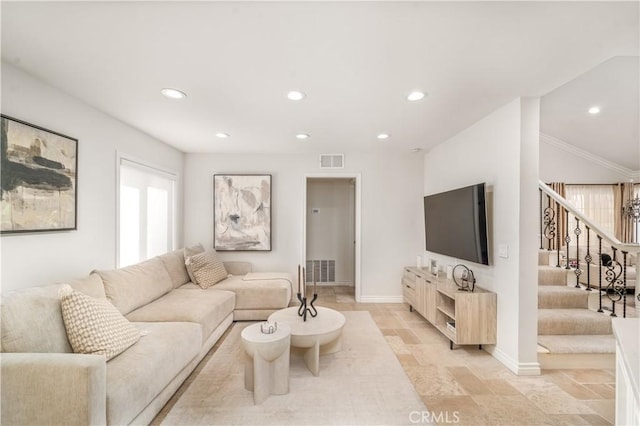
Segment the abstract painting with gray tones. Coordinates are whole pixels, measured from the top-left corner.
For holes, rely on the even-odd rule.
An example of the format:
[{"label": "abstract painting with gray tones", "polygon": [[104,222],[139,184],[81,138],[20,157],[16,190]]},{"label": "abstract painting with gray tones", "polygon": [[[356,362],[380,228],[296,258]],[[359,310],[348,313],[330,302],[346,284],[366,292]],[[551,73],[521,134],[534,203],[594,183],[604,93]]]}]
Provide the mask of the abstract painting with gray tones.
[{"label": "abstract painting with gray tones", "polygon": [[214,175],[214,246],[215,250],[258,251],[271,251],[271,175]]},{"label": "abstract painting with gray tones", "polygon": [[2,116],[0,121],[1,157],[0,172],[1,194],[1,233],[10,233],[67,230],[77,229],[76,222],[77,140],[7,117]]}]

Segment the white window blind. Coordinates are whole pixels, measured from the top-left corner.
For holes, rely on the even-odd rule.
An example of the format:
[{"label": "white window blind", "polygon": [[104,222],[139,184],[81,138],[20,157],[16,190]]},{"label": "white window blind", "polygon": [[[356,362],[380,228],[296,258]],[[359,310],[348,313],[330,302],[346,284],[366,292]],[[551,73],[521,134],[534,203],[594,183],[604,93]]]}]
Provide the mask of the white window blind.
[{"label": "white window blind", "polygon": [[176,175],[136,162],[120,158],[119,167],[119,180],[118,197],[119,201],[118,224],[119,228],[118,249],[118,267],[130,265],[169,251],[174,248],[174,236],[175,226],[174,222]]}]

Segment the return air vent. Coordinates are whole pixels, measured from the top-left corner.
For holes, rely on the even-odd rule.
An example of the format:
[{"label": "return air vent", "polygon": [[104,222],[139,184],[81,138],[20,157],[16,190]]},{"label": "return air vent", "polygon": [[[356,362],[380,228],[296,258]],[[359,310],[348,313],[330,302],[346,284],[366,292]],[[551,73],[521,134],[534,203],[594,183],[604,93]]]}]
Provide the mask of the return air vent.
[{"label": "return air vent", "polygon": [[314,268],[315,270],[315,282],[335,282],[335,260],[306,260],[306,279],[307,283],[314,283]]},{"label": "return air vent", "polygon": [[320,154],[320,169],[340,169],[344,168],[344,154]]}]

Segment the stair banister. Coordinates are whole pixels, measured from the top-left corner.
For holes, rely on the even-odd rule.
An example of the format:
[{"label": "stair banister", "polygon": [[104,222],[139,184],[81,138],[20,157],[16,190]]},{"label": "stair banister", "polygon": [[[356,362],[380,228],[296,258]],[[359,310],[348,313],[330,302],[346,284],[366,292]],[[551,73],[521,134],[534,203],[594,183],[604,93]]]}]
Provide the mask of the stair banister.
[{"label": "stair banister", "polygon": [[542,181],[540,179],[539,184],[539,188],[559,204],[576,217],[577,217],[594,232],[602,237],[611,244],[611,246],[623,251],[632,253],[636,252],[640,252],[640,244],[622,243],[619,240],[602,229],[579,211],[563,197]]}]

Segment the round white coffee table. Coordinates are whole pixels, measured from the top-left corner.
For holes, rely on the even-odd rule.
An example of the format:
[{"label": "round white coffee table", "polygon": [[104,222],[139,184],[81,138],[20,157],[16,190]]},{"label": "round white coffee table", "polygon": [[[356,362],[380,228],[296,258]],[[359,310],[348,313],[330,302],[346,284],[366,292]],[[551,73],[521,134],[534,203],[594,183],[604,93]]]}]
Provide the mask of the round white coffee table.
[{"label": "round white coffee table", "polygon": [[269,335],[262,332],[260,328],[261,324],[257,323],[246,327],[240,334],[245,351],[248,356],[245,363],[245,389],[253,391],[255,404],[261,404],[270,394],[279,395],[289,393],[290,327],[286,324],[277,323],[277,330]]},{"label": "round white coffee table", "polygon": [[279,324],[288,324],[291,328],[291,347],[301,348],[305,349],[304,356],[305,363],[309,369],[315,376],[319,376],[319,356],[336,352],[342,349],[342,333],[346,320],[343,314],[332,309],[321,307],[317,307],[318,315],[314,318],[308,314],[306,323],[302,317],[298,316],[298,307],[290,307],[276,312],[269,316],[269,322],[276,322]]}]

